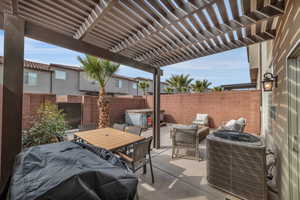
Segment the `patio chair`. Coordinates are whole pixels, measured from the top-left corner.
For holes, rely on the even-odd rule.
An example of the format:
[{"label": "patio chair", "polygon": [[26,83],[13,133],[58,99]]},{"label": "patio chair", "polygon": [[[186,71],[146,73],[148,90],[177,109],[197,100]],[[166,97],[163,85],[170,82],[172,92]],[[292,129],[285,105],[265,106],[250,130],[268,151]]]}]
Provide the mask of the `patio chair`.
[{"label": "patio chair", "polygon": [[222,123],[222,125],[216,130],[228,130],[240,132],[244,132],[244,130],[247,124],[247,120],[244,118],[242,117],[237,120],[229,120],[228,122]]},{"label": "patio chair", "polygon": [[123,131],[125,130],[126,124],[122,124],[114,123],[112,127],[113,128],[118,130]]},{"label": "patio chair", "polygon": [[193,124],[196,124],[200,126],[208,126],[208,114],[198,114],[197,113],[196,118],[193,122]]},{"label": "patio chair", "polygon": [[196,127],[190,126],[188,127],[176,127],[171,130],[172,132],[172,159],[177,157],[180,156],[187,156],[185,155],[179,154],[178,150],[184,148],[187,149],[194,149],[195,153],[194,158],[197,160],[199,160],[199,135],[198,128]]},{"label": "patio chair", "polygon": [[135,172],[143,167],[143,173],[146,174],[146,166],[149,162],[151,173],[152,183],[154,183],[154,178],[152,164],[150,150],[151,152],[151,143],[153,138],[152,136],[140,142],[133,144],[133,151],[126,154],[122,152],[117,152],[117,153],[122,159],[126,161],[130,169],[134,172]]},{"label": "patio chair", "polygon": [[131,133],[137,135],[139,135],[140,136],[142,132],[142,128],[137,126],[129,126],[125,128],[125,132]]}]

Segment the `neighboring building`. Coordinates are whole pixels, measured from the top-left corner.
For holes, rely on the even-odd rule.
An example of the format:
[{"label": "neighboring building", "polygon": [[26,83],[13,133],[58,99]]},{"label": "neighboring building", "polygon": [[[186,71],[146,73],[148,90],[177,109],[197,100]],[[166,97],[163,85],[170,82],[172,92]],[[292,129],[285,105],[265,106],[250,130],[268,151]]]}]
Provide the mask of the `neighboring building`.
[{"label": "neighboring building", "polygon": [[[52,79],[51,79],[53,71],[50,67],[49,65],[35,62],[28,61],[24,61],[24,75],[23,79],[24,83],[24,92],[29,93],[43,93],[45,94],[52,93],[51,84],[52,86]],[[2,74],[3,72],[3,58],[4,57],[0,56],[0,70]],[[3,75],[0,75],[1,79]]]},{"label": "neighboring building", "polygon": [[[89,78],[85,72],[79,67],[69,66],[57,64],[45,64],[29,61],[24,61],[24,93],[50,93],[60,95],[82,95],[86,94],[91,95],[95,95],[99,92],[99,87],[96,81]],[[106,89],[106,93],[110,95],[132,95],[136,96],[139,95],[137,85],[138,81],[132,78],[127,77],[119,75],[114,75],[107,84]],[[2,73],[3,57],[0,56],[0,73]]]},{"label": "neighboring building", "polygon": [[[137,96],[138,94],[137,83],[138,82],[133,79],[128,77],[117,75],[113,75],[113,76],[109,81],[107,84],[106,88],[106,92],[107,94],[118,95],[132,95]],[[99,87],[96,81],[92,79],[89,78],[87,74],[83,71],[82,70],[79,74],[79,80],[80,78],[79,85],[79,90],[88,94],[93,94],[98,93],[99,89]]]},{"label": "neighboring building", "polygon": [[224,85],[219,86],[224,89],[222,90],[251,90],[256,89],[256,83],[241,83],[237,84],[234,84]]},{"label": "neighboring building", "polygon": [[[138,82],[142,82],[144,81],[149,83],[149,87],[147,91],[145,91],[149,94],[152,94],[153,92],[154,87],[153,84],[153,80],[151,79],[149,79],[141,77],[137,77],[133,79],[136,80]],[[161,82],[160,87],[160,89],[161,93],[165,93],[164,90],[167,86],[167,83],[163,82]],[[143,95],[143,91],[139,88],[138,89],[138,96],[142,96]]]}]

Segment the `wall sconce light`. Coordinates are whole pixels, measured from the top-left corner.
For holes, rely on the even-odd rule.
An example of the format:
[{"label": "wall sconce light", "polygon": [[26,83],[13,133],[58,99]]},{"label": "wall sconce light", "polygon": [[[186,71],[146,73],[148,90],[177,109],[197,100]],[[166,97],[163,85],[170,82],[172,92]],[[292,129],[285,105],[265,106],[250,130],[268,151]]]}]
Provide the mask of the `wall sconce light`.
[{"label": "wall sconce light", "polygon": [[264,78],[262,82],[263,86],[263,88],[265,92],[272,91],[274,86],[275,86],[276,89],[277,87],[277,80],[278,76],[276,75],[271,74],[273,73],[265,73],[264,76]]}]

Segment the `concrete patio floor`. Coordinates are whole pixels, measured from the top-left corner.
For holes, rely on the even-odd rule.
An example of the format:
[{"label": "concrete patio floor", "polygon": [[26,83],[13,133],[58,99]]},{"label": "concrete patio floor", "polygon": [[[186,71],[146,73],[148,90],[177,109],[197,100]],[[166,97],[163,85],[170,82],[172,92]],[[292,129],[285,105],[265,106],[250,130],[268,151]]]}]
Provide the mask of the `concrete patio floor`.
[{"label": "concrete patio floor", "polygon": [[[147,175],[143,175],[141,170],[137,172],[140,181],[138,189],[139,200],[177,200],[222,200],[226,199],[235,200],[236,198],[212,187],[208,185],[207,180],[205,152],[206,149],[204,140],[200,145],[201,159],[200,161],[180,158],[181,159],[171,159],[171,141],[169,133],[170,125],[161,127],[161,149],[157,150],[153,148],[152,155],[155,183],[151,184],[150,170],[148,166]],[[147,130],[149,131],[143,132],[143,136],[147,136],[152,135],[152,130]]]}]

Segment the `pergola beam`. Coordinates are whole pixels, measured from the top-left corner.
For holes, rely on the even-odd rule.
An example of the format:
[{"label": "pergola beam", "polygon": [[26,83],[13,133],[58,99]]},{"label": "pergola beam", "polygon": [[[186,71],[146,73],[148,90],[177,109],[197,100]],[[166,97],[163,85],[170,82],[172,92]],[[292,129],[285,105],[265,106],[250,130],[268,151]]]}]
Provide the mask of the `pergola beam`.
[{"label": "pergola beam", "polygon": [[[124,56],[113,53],[105,49],[93,45],[86,42],[75,39],[54,31],[34,24],[30,22],[25,22],[25,36],[33,39],[45,42],[51,44],[55,45],[75,51],[103,58],[109,60],[141,70],[151,73],[154,73],[156,69],[153,66],[139,62]],[[0,17],[1,18],[1,13]]]},{"label": "pergola beam", "polygon": [[[24,51],[24,20],[21,19],[15,16],[5,15],[4,19],[0,20],[0,27],[4,27],[4,54],[3,77],[3,82],[1,86],[1,97],[0,128],[0,155],[1,159],[0,172],[0,190],[2,190],[10,175],[14,163],[15,157],[21,150],[22,126],[23,79]],[[3,21],[5,22],[3,26]]]},{"label": "pergola beam", "polygon": [[100,2],[104,5],[103,6],[102,8],[98,3],[95,7],[94,10],[92,10],[91,14],[90,14],[79,28],[74,36],[74,38],[81,40],[83,40],[85,36],[87,36],[89,32],[91,32],[97,24],[100,20],[101,21],[106,14],[107,13],[118,3],[118,0],[110,0],[107,4],[105,0],[104,0]]}]

